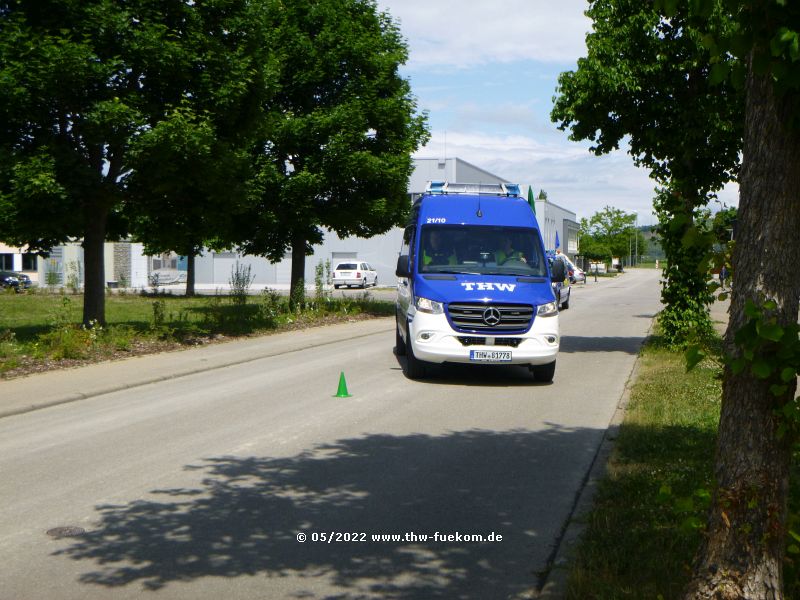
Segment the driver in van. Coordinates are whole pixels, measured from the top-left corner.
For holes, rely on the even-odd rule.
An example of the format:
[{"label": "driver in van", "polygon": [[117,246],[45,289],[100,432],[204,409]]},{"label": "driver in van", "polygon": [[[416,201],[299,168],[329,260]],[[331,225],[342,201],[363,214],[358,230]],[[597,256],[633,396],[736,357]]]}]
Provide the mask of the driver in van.
[{"label": "driver in van", "polygon": [[446,249],[441,232],[434,230],[429,234],[428,243],[423,250],[423,263],[425,266],[432,265],[456,265],[458,261],[454,249]]},{"label": "driver in van", "polygon": [[495,251],[495,260],[497,265],[501,265],[508,261],[517,260],[515,261],[527,262],[522,252],[515,250],[510,237],[506,236],[501,238],[498,250]]}]

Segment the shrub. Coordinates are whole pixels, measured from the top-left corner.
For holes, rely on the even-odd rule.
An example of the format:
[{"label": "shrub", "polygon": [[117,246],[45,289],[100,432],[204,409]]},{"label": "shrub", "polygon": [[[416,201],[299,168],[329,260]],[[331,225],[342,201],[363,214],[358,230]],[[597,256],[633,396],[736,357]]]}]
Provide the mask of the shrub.
[{"label": "shrub", "polygon": [[81,286],[81,265],[79,261],[70,261],[68,264],[67,286],[73,295],[77,295],[79,293]]},{"label": "shrub", "polygon": [[115,325],[105,329],[101,338],[101,342],[112,349],[119,351],[128,351],[132,347],[137,335],[136,331],[132,327],[125,325]]},{"label": "shrub", "polygon": [[246,305],[249,289],[255,277],[251,272],[251,265],[244,266],[237,262],[231,270],[231,275],[229,279],[232,300],[235,305],[241,306]]},{"label": "shrub", "polygon": [[97,332],[90,328],[73,324],[65,324],[39,336],[39,339],[46,353],[54,359],[82,359],[87,357],[92,349],[97,339]]},{"label": "shrub", "polygon": [[259,319],[266,328],[273,328],[277,325],[279,316],[284,308],[281,295],[276,291],[269,288],[265,288],[262,293],[258,314]]},{"label": "shrub", "polygon": [[0,359],[8,359],[17,354],[16,334],[12,331],[7,329],[0,331]]}]

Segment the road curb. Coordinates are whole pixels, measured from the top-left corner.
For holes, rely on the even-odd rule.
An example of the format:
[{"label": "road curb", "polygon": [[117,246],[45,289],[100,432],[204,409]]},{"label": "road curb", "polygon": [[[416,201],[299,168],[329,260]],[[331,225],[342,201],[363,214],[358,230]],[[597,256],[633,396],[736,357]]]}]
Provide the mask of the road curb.
[{"label": "road curb", "polygon": [[[586,527],[585,520],[592,508],[595,492],[600,481],[605,478],[607,466],[622,424],[629,401],[632,387],[639,375],[641,349],[627,378],[623,392],[577,495],[572,509],[568,517],[548,565],[548,569],[541,584],[541,588],[528,598],[542,600],[564,600],[566,592],[569,569],[575,550]],[[641,346],[644,347],[652,332],[652,323]]]}]

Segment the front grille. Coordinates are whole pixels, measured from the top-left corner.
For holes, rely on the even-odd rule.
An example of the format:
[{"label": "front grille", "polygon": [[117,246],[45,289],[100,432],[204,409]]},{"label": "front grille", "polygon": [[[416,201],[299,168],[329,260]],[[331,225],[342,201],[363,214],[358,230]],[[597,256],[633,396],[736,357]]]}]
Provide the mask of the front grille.
[{"label": "front grille", "polygon": [[485,337],[458,336],[458,339],[463,346],[485,345],[486,341]]},{"label": "front grille", "polygon": [[522,342],[522,338],[495,338],[495,346],[508,346],[516,348]]},{"label": "front grille", "polygon": [[[486,337],[466,336],[458,336],[459,342],[464,346],[486,345]],[[505,338],[499,337],[494,339],[494,346],[509,346],[515,348],[522,342],[522,338]]]},{"label": "front grille", "polygon": [[532,305],[460,303],[452,303],[447,306],[450,319],[455,328],[468,331],[487,331],[499,332],[524,331],[529,328],[533,317],[533,309]]}]

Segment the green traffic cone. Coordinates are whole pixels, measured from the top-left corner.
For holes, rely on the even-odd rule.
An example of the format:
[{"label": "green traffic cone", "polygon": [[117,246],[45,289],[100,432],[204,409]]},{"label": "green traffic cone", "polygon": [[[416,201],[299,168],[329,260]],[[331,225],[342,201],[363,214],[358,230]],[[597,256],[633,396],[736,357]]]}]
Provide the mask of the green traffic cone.
[{"label": "green traffic cone", "polygon": [[339,384],[337,393],[334,397],[342,398],[351,397],[351,394],[348,393],[344,372],[342,371],[340,374]]}]

